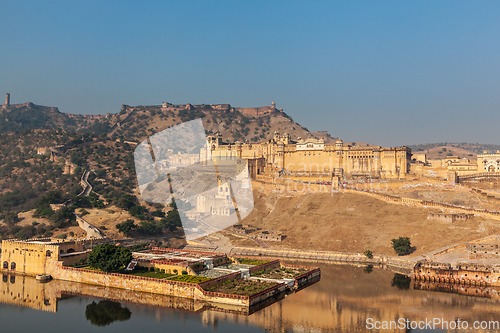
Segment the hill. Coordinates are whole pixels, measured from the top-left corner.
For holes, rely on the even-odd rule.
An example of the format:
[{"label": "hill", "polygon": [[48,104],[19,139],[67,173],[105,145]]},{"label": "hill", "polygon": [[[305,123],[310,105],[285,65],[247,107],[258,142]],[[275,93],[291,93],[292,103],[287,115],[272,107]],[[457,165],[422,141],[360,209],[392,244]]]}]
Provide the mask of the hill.
[{"label": "hill", "polygon": [[491,153],[495,153],[500,149],[500,145],[492,144],[466,143],[446,143],[433,143],[413,145],[408,146],[412,151],[412,153],[426,153],[428,158],[434,159],[435,158],[443,158],[447,156],[458,156],[462,157],[475,159],[478,154],[483,154],[484,152]]},{"label": "hill", "polygon": [[[401,237],[410,237],[415,250],[414,255],[420,255],[450,245],[473,240],[500,233],[498,221],[475,217],[466,221],[457,221],[452,224],[441,221],[427,219],[428,209],[390,204],[364,195],[338,192],[330,194],[314,194],[295,196],[280,197],[258,184],[252,183],[254,190],[255,209],[242,222],[253,227],[285,234],[286,238],[281,242],[267,242],[270,246],[288,248],[362,253],[368,249],[378,254],[394,255],[391,239]],[[234,245],[247,245],[248,239],[231,238]],[[226,234],[225,230],[220,234]]]},{"label": "hill", "polygon": [[[293,139],[314,137],[323,139],[327,142],[335,141],[325,130],[312,133],[306,128],[294,122],[292,118],[282,111],[277,109],[273,106],[254,108],[233,108],[229,104],[205,105],[175,105],[168,103],[167,108],[159,105],[149,106],[122,106],[121,112],[104,115],[78,115],[62,113],[55,107],[40,106],[29,102],[22,104],[18,104],[0,109],[0,133],[5,133],[28,129],[53,129],[58,128],[69,131],[99,135],[106,135],[114,139],[120,138],[126,141],[140,142],[149,136],[162,130],[193,119],[201,118],[207,134],[213,134],[219,131],[228,142],[256,142],[271,139],[275,131],[289,133]],[[264,110],[259,113],[253,110]]]}]

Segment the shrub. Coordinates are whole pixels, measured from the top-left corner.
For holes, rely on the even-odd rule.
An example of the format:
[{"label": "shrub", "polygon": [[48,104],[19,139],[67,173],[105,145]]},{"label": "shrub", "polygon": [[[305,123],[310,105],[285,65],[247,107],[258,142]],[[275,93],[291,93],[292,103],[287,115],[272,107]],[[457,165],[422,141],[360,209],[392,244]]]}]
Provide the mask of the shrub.
[{"label": "shrub", "polygon": [[110,244],[100,244],[93,249],[88,258],[88,262],[91,267],[100,269],[108,272],[117,270],[126,265],[130,262],[132,258],[132,254],[130,250],[121,246],[117,246]]},{"label": "shrub", "polygon": [[66,239],[67,237],[68,236],[64,233],[60,234],[56,237],[59,239]]},{"label": "shrub", "polygon": [[371,259],[373,258],[373,254],[371,250],[365,250],[363,253],[366,257]]},{"label": "shrub", "polygon": [[184,270],[180,273],[183,275],[187,275],[188,273],[188,272]]},{"label": "shrub", "polygon": [[397,255],[405,255],[410,253],[411,251],[411,243],[409,238],[407,237],[400,237],[397,239],[392,239],[392,245]]},{"label": "shrub", "polygon": [[150,272],[154,272],[155,270],[155,268],[154,267],[150,267],[149,270]]}]

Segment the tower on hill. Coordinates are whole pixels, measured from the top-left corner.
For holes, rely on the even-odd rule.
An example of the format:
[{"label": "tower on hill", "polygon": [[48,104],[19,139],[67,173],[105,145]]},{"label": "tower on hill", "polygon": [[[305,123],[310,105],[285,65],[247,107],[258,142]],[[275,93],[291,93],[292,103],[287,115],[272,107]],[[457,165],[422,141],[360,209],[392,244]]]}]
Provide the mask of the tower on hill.
[{"label": "tower on hill", "polygon": [[6,96],[5,101],[5,105],[6,107],[10,106],[10,93],[7,93]]}]

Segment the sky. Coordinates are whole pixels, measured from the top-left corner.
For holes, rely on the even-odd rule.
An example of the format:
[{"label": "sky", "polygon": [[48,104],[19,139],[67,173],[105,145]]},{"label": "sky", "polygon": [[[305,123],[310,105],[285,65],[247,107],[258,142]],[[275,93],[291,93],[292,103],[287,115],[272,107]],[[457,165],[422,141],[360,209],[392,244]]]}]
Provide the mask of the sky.
[{"label": "sky", "polygon": [[83,114],[119,113],[121,105],[160,105],[163,101],[178,104],[227,103],[238,107],[269,106],[273,101],[296,121],[312,131],[323,130],[346,141],[366,142],[386,146],[394,146],[438,142],[472,142],[500,144],[500,1],[167,1],[46,1],[0,0],[0,96],[10,92],[12,104],[25,102],[58,107],[61,112]]}]

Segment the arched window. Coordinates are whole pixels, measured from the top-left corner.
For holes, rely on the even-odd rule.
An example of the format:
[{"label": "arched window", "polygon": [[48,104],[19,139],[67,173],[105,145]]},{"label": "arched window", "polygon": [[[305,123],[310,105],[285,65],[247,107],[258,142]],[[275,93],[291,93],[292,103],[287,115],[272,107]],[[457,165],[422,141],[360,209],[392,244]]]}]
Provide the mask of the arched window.
[{"label": "arched window", "polygon": [[8,263],[9,262],[5,261],[3,263],[3,269],[8,269]]},{"label": "arched window", "polygon": [[13,262],[11,264],[11,270],[15,270],[16,268],[16,264],[17,263]]},{"label": "arched window", "polygon": [[51,252],[52,251],[48,250],[46,252],[46,257],[51,257]]},{"label": "arched window", "polygon": [[76,251],[72,248],[71,248],[67,250],[67,253],[73,253]]}]

